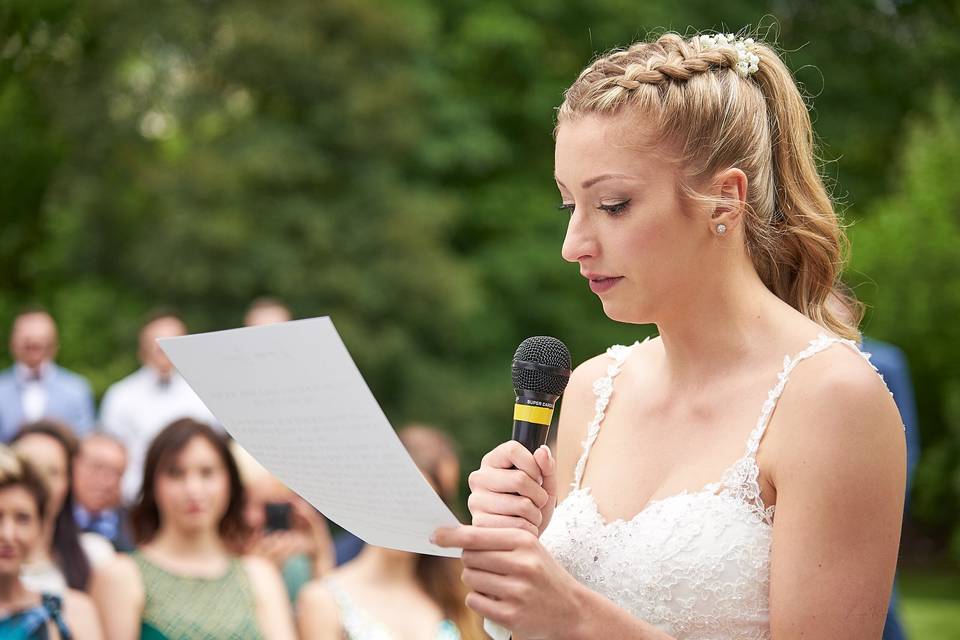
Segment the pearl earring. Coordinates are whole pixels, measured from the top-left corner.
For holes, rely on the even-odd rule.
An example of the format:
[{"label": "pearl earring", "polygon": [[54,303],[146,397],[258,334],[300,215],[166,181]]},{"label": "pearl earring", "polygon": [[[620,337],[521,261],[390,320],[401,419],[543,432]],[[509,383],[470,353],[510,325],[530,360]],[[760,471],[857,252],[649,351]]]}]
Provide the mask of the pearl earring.
[{"label": "pearl earring", "polygon": [[718,224],[716,227],[716,233],[720,235],[724,235],[726,232],[727,228],[725,224]]}]

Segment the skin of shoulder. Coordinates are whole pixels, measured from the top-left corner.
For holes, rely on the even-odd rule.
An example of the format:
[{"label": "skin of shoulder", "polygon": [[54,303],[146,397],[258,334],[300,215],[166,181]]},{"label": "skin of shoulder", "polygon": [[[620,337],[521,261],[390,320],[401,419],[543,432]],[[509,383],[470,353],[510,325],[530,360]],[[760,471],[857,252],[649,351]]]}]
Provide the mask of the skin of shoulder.
[{"label": "skin of shoulder", "polygon": [[242,562],[249,579],[256,603],[257,619],[266,640],[291,640],[296,637],[293,619],[290,610],[287,592],[279,571],[271,562],[258,556],[242,556]]},{"label": "skin of shoulder", "polygon": [[76,638],[98,640],[104,637],[97,611],[92,598],[86,594],[69,588],[64,594],[64,620],[68,628]]},{"label": "skin of shoulder", "polygon": [[145,603],[145,593],[140,572],[134,560],[125,554],[119,554],[93,572],[90,593],[102,624],[104,637],[110,640],[129,640],[139,636],[141,620]]},{"label": "skin of shoulder", "polygon": [[775,411],[762,446],[770,461],[769,474],[777,494],[771,572],[771,623],[774,637],[806,635],[817,637],[876,638],[881,634],[897,560],[905,487],[906,462],[905,439],[900,416],[884,383],[860,355],[841,345],[833,346],[797,366]]},{"label": "skin of shoulder", "polygon": [[562,501],[570,491],[575,473],[575,468],[582,451],[581,443],[586,436],[587,427],[595,413],[595,396],[593,392],[593,384],[597,379],[606,375],[607,368],[612,361],[608,355],[600,354],[580,364],[572,373],[564,394],[557,429],[557,442],[556,446],[558,501]]},{"label": "skin of shoulder", "polygon": [[300,637],[321,640],[338,640],[341,636],[341,625],[339,608],[333,595],[319,580],[313,580],[302,588],[298,596],[296,607]]}]

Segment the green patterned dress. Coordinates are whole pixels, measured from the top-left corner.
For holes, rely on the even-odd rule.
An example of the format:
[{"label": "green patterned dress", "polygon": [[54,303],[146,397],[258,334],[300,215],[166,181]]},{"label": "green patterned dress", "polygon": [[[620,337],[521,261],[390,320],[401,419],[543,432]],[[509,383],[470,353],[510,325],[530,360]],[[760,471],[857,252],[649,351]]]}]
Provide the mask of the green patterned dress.
[{"label": "green patterned dress", "polygon": [[141,640],[253,640],[263,638],[256,619],[255,600],[249,580],[240,560],[234,557],[225,575],[212,579],[181,576],[168,572],[150,561],[138,550],[131,554],[141,573],[146,596],[141,629]]}]

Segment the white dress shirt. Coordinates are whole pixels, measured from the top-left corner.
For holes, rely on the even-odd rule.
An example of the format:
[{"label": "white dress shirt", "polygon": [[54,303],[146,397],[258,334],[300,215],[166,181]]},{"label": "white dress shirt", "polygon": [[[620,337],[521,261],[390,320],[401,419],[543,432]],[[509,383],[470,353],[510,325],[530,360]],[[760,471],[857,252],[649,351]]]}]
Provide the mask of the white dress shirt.
[{"label": "white dress shirt", "polygon": [[24,423],[32,422],[41,419],[45,414],[47,403],[47,392],[43,382],[43,376],[47,375],[49,369],[44,362],[37,373],[21,363],[15,363],[15,374],[23,386],[23,392],[21,398]]},{"label": "white dress shirt", "polygon": [[107,390],[101,406],[100,423],[103,430],[119,439],[127,446],[128,464],[122,483],[123,500],[128,504],[136,500],[141,486],[146,453],[154,437],[169,424],[181,418],[191,418],[221,429],[214,417],[181,376],[174,371],[166,381],[162,379],[154,369],[144,367],[115,383]]}]

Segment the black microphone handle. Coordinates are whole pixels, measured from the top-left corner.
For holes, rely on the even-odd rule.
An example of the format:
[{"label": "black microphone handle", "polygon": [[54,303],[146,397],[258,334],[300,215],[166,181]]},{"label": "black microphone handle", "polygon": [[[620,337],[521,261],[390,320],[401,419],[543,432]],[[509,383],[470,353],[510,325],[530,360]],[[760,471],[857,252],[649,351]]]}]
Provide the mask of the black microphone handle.
[{"label": "black microphone handle", "polygon": [[533,454],[542,445],[546,443],[548,437],[554,409],[558,396],[526,390],[518,390],[515,403],[512,439],[519,442]]},{"label": "black microphone handle", "polygon": [[513,425],[512,439],[519,442],[533,454],[541,445],[545,444],[548,438],[550,426],[519,420],[514,420]]}]

